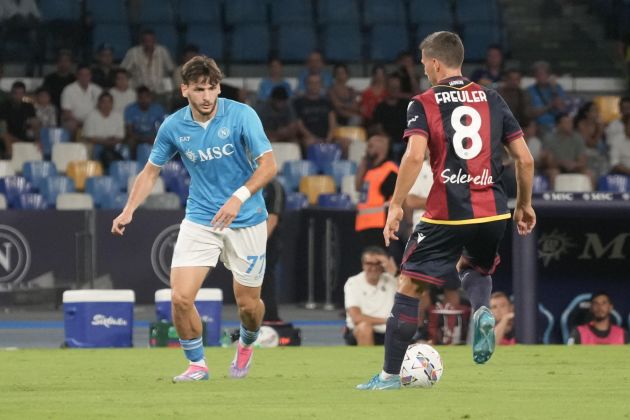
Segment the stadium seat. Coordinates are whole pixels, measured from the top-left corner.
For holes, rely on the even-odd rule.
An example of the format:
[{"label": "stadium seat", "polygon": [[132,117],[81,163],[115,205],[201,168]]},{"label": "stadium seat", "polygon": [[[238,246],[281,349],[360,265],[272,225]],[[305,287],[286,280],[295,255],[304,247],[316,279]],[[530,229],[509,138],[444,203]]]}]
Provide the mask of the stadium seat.
[{"label": "stadium seat", "polygon": [[[286,178],[282,175],[276,175],[275,177],[276,181],[280,184],[285,192],[285,193],[289,192],[289,186],[288,186]],[[281,167],[279,164],[278,167]]]},{"label": "stadium seat", "polygon": [[[69,162],[74,161],[88,160],[87,146],[82,143],[57,143],[53,145],[51,159],[54,163],[59,173],[65,173]],[[37,159],[28,159],[32,161]]]},{"label": "stadium seat", "polygon": [[282,174],[285,178],[287,182],[290,191],[294,191],[298,188],[301,178],[305,176],[311,175],[315,175],[317,172],[317,166],[310,161],[306,160],[297,160],[295,161],[289,161],[285,162],[282,168]]},{"label": "stadium seat", "polygon": [[57,196],[55,206],[57,210],[90,210],[94,208],[94,204],[92,196],[90,194],[82,193],[62,193]]},{"label": "stadium seat", "polygon": [[186,207],[187,201],[189,195],[189,191],[191,179],[189,175],[185,173],[185,175],[175,178],[172,192],[176,193],[179,196],[182,207]]},{"label": "stadium seat", "polygon": [[136,153],[136,160],[140,166],[140,167],[144,167],[148,161],[152,149],[152,145],[146,143],[142,143],[137,146]]},{"label": "stadium seat", "polygon": [[619,109],[620,96],[604,95],[593,97],[593,101],[597,107],[601,121],[607,124],[616,119],[620,117]]},{"label": "stadium seat", "polygon": [[415,0],[410,0],[410,15],[409,13],[410,22],[414,25],[420,25],[430,23],[450,28],[452,28],[453,20],[453,15],[451,6],[451,2],[438,0],[437,1]]},{"label": "stadium seat", "polygon": [[57,175],[57,171],[53,162],[47,161],[29,161],[24,163],[22,171],[23,175],[32,186],[34,190],[41,191],[41,184],[43,180],[49,177]]},{"label": "stadium seat", "polygon": [[561,174],[556,176],[554,188],[554,191],[563,192],[588,192],[592,191],[592,186],[591,179],[587,175],[579,174]]},{"label": "stadium seat", "polygon": [[51,155],[53,145],[57,143],[66,143],[70,141],[70,134],[67,129],[54,127],[50,127],[48,128],[42,128],[40,131],[40,142],[42,146],[42,152],[44,157],[48,159]]},{"label": "stadium seat", "polygon": [[92,51],[96,51],[101,44],[106,43],[112,45],[113,55],[115,60],[122,60],[124,57],[128,49],[132,47],[129,25],[125,23],[96,23],[92,29]]},{"label": "stadium seat", "polygon": [[181,162],[177,160],[171,160],[162,167],[160,174],[164,181],[165,187],[167,191],[174,191],[177,178],[188,176],[186,170]]},{"label": "stadium seat", "polygon": [[622,193],[626,192],[630,192],[630,176],[622,175],[607,175],[599,178],[598,185],[598,190],[600,191]]},{"label": "stadium seat", "polygon": [[356,172],[357,168],[357,163],[353,161],[347,160],[338,160],[331,162],[327,169],[324,173],[333,177],[337,186],[341,186],[343,182],[343,178],[348,175],[354,176]]},{"label": "stadium seat", "polygon": [[337,23],[352,24],[359,24],[359,8],[357,2],[353,0],[340,1],[336,0],[318,0],[317,4],[318,18],[318,22],[321,24]]},{"label": "stadium seat", "polygon": [[273,25],[291,24],[300,23],[311,24],[313,21],[313,6],[311,0],[273,0],[271,3],[271,21]]},{"label": "stadium seat", "polygon": [[206,23],[196,23],[192,24],[189,24],[186,33],[186,44],[197,44],[201,53],[213,58],[216,60],[222,60],[224,53],[224,43],[223,30],[217,26],[211,26]]},{"label": "stadium seat", "polygon": [[332,177],[325,175],[310,175],[301,178],[299,186],[299,191],[306,195],[310,204],[315,205],[318,201],[319,194],[336,193],[336,187],[334,179]]},{"label": "stadium seat", "polygon": [[17,208],[21,209],[30,210],[43,210],[48,209],[48,204],[45,199],[41,194],[35,193],[24,193],[19,195]]},{"label": "stadium seat", "polygon": [[495,0],[458,0],[456,3],[455,12],[456,20],[461,24],[467,24],[472,22],[477,23],[484,23],[485,25],[498,27],[499,20],[499,11]]},{"label": "stadium seat", "polygon": [[314,26],[306,24],[287,24],[279,27],[278,32],[278,56],[282,61],[297,62],[303,62],[311,51],[315,50],[317,46],[317,39]]},{"label": "stadium seat", "polygon": [[335,62],[356,62],[361,60],[362,56],[362,37],[360,29],[358,25],[339,24],[328,24],[323,31],[323,48],[326,59]]},{"label": "stadium seat", "polygon": [[[161,194],[165,193],[165,186],[163,178],[159,177],[158,177],[154,186],[151,192],[150,193],[151,195],[156,194]],[[127,189],[130,192],[137,177],[137,175],[133,175],[128,178]]]},{"label": "stadium seat", "polygon": [[107,200],[107,198],[117,195],[120,191],[120,187],[114,178],[110,176],[99,176],[95,177],[91,177],[86,180],[85,187],[85,191],[92,196],[95,206],[98,208],[102,207]]},{"label": "stadium seat", "polygon": [[[141,3],[137,18],[137,23],[143,25],[165,23],[175,24],[175,16],[171,0],[142,0]],[[156,33],[159,39],[159,34],[156,30]]]},{"label": "stadium seat", "polygon": [[172,57],[177,57],[179,49],[179,36],[176,29],[175,24],[171,23],[154,23],[146,27],[152,29],[156,35],[156,41],[168,49]]},{"label": "stadium seat", "polygon": [[302,154],[299,146],[295,143],[280,143],[272,142],[271,144],[278,168],[282,168],[286,161],[295,160],[301,160]]},{"label": "stadium seat", "polygon": [[230,55],[232,60],[240,62],[264,62],[268,60],[270,48],[270,37],[269,30],[266,24],[241,24],[234,27],[232,34],[232,40],[230,50]]},{"label": "stadium seat", "polygon": [[285,210],[288,211],[296,211],[308,207],[309,203],[308,202],[308,198],[303,194],[299,192],[291,192],[286,195]]},{"label": "stadium seat", "polygon": [[8,207],[13,208],[17,208],[19,205],[19,198],[20,194],[32,192],[31,186],[25,178],[21,176],[9,176],[7,177],[0,178],[0,193],[6,197]]},{"label": "stadium seat", "polygon": [[453,24],[450,22],[441,23],[435,22],[424,22],[419,24],[416,30],[415,35],[415,40],[414,44],[419,45],[426,37],[432,33],[440,31],[453,31]]},{"label": "stadium seat", "polygon": [[[569,304],[562,313],[560,323],[563,342],[566,344],[570,336],[571,332],[576,326],[584,324],[591,320],[590,305],[591,293],[584,293],[576,296]],[[622,319],[619,313],[613,309],[611,313],[611,321],[618,325],[622,325]]]},{"label": "stadium seat", "polygon": [[73,192],[75,191],[74,183],[72,179],[66,176],[54,176],[45,179],[41,185],[41,192],[50,208],[55,206],[57,197],[59,194]]},{"label": "stadium seat", "polygon": [[46,0],[38,2],[38,6],[42,17],[42,20],[47,22],[54,21],[79,21],[81,14],[81,6],[79,1],[57,0]]},{"label": "stadium seat", "polygon": [[544,344],[551,344],[551,334],[554,328],[555,322],[555,318],[553,314],[542,305],[544,304],[538,303],[538,308],[539,318],[543,318],[544,322],[542,333],[542,337],[541,342]]},{"label": "stadium seat", "polygon": [[74,180],[75,188],[79,191],[83,191],[85,187],[86,178],[103,175],[103,167],[99,161],[91,160],[85,160],[83,161],[72,161],[68,163],[66,171],[67,176]]},{"label": "stadium seat", "polygon": [[[181,22],[188,25],[193,24],[211,24],[220,26],[221,22],[221,0],[182,0],[177,2],[178,6],[178,15]],[[204,11],[201,14],[200,11]],[[202,40],[197,40],[198,42]]]},{"label": "stadium seat", "polygon": [[318,172],[330,172],[330,165],[333,161],[340,160],[342,152],[340,145],[333,143],[319,143],[308,146],[307,151],[307,159],[316,165]]},{"label": "stadium seat", "polygon": [[396,24],[404,27],[406,25],[405,6],[402,0],[390,0],[386,1],[380,0],[364,0],[364,24],[370,26],[378,23],[383,24]]},{"label": "stadium seat", "polygon": [[351,142],[349,147],[348,154],[348,159],[357,163],[358,165],[361,161],[365,155],[367,147],[367,143],[364,141],[355,141],[357,140]]},{"label": "stadium seat", "polygon": [[[243,24],[260,23],[265,23],[268,21],[267,16],[267,2],[259,0],[231,0],[226,2],[225,3],[225,22],[229,25]],[[254,37],[251,41],[255,41]]]},{"label": "stadium seat", "polygon": [[405,26],[393,24],[375,24],[371,30],[370,45],[369,49],[370,53],[370,58],[375,61],[394,61],[401,52],[409,50],[409,38],[407,30]]},{"label": "stadium seat", "polygon": [[465,48],[467,60],[476,61],[481,61],[485,59],[487,50],[488,47],[493,44],[500,44],[502,39],[500,28],[496,25],[490,24],[486,22],[472,22],[466,24],[464,27],[462,39]]},{"label": "stadium seat", "polygon": [[342,183],[340,188],[340,192],[345,194],[349,196],[354,204],[358,203],[360,195],[358,191],[356,191],[355,182],[355,175],[347,175],[342,178]]},{"label": "stadium seat", "polygon": [[176,210],[181,208],[180,198],[177,194],[170,192],[172,193],[151,194],[142,205],[142,208],[146,209],[157,210]]},{"label": "stadium seat", "polygon": [[31,161],[42,161],[42,154],[33,143],[25,142],[17,142],[12,144],[12,157],[11,161],[14,169],[16,173],[21,172],[24,162]]},{"label": "stadium seat", "polygon": [[6,198],[3,193],[0,193],[0,210],[6,210],[8,206]]},{"label": "stadium seat", "polygon": [[128,17],[126,4],[126,0],[110,0],[106,1],[98,0],[85,0],[85,7],[86,13],[94,23],[128,23]]},{"label": "stadium seat", "polygon": [[0,177],[11,176],[15,175],[16,172],[11,161],[9,160],[0,160]]},{"label": "stadium seat", "polygon": [[541,193],[546,192],[550,190],[550,184],[546,176],[542,175],[535,175],[533,180],[533,184],[532,189],[533,193]]},{"label": "stadium seat", "polygon": [[119,210],[123,209],[126,204],[129,196],[125,193],[118,193],[113,195],[107,196],[105,200],[102,204],[102,209],[113,210]]},{"label": "stadium seat", "polygon": [[353,209],[355,206],[350,196],[346,194],[340,193],[341,194],[334,193],[329,194],[320,194],[318,198],[317,205],[321,207],[346,210],[349,209]]},{"label": "stadium seat", "polygon": [[114,161],[110,166],[109,170],[109,174],[115,179],[117,184],[118,184],[124,192],[127,188],[129,178],[136,175],[140,172],[140,165],[135,161]]},{"label": "stadium seat", "polygon": [[365,128],[358,126],[337,126],[333,131],[333,137],[337,140],[342,139],[346,139],[352,141],[361,141],[363,142],[367,140],[367,134]]}]

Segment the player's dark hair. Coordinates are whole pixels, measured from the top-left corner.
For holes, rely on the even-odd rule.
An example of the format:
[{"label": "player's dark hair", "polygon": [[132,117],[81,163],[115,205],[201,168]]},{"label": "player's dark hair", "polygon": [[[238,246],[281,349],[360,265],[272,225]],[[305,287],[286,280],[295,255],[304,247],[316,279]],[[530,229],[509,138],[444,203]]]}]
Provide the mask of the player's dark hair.
[{"label": "player's dark hair", "polygon": [[463,44],[459,36],[454,33],[446,31],[442,31],[438,32],[435,32],[427,36],[421,43],[419,49],[424,52],[425,56],[439,60],[447,66],[451,68],[457,68],[461,67],[464,59],[464,49]]},{"label": "player's dark hair", "polygon": [[362,253],[362,259],[365,255],[369,254],[376,255],[381,255],[386,256],[388,255],[386,251],[382,247],[376,246],[369,246],[365,248],[364,249]]},{"label": "player's dark hair", "polygon": [[187,85],[193,82],[198,82],[202,83],[206,82],[213,86],[218,85],[223,78],[223,74],[214,60],[204,55],[200,55],[194,57],[183,65],[181,73],[183,83]]},{"label": "player's dark hair", "polygon": [[590,301],[592,303],[597,297],[604,296],[607,298],[608,302],[612,304],[612,300],[610,296],[606,291],[601,290],[592,294]]}]

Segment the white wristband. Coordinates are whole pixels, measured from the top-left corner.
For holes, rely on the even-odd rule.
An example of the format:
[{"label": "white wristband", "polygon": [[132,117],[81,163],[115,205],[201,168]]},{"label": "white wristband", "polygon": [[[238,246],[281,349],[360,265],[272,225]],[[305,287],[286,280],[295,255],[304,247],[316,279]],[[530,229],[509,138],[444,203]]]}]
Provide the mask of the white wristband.
[{"label": "white wristband", "polygon": [[248,200],[251,196],[251,192],[245,186],[241,186],[240,188],[235,191],[232,195],[236,197],[243,203]]}]

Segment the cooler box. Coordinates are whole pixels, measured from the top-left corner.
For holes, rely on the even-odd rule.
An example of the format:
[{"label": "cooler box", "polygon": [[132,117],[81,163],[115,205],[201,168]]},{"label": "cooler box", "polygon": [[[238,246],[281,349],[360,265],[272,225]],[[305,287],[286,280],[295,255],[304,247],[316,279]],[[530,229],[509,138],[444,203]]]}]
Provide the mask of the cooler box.
[{"label": "cooler box", "polygon": [[[219,346],[221,331],[221,317],[223,297],[221,289],[215,288],[201,288],[198,293],[195,300],[195,305],[203,322],[206,327],[206,342],[208,346]],[[171,289],[161,289],[156,291],[155,296],[157,322],[161,321],[172,322],[171,307]]]},{"label": "cooler box", "polygon": [[65,340],[67,347],[89,348],[106,347],[133,347],[132,337],[133,333],[133,310],[135,299],[134,290],[94,290],[78,290],[64,291],[63,296]]}]

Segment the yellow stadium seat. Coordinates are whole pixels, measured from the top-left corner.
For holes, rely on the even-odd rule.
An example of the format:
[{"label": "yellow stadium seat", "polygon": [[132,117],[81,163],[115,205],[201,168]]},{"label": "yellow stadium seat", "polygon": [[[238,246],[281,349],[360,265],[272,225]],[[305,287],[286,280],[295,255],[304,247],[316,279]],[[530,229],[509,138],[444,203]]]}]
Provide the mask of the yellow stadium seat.
[{"label": "yellow stadium seat", "polygon": [[600,115],[602,121],[607,124],[616,119],[620,117],[619,110],[619,106],[620,96],[597,96],[592,100],[596,105]]},{"label": "yellow stadium seat", "polygon": [[336,185],[334,180],[331,176],[323,175],[313,175],[309,176],[301,177],[299,188],[300,192],[306,195],[310,204],[313,205],[317,204],[318,198],[320,194],[331,193],[336,193]]},{"label": "yellow stadium seat", "polygon": [[340,126],[335,128],[333,132],[333,137],[336,139],[346,139],[350,141],[356,140],[365,141],[367,140],[367,135],[366,131],[363,127],[357,126]]},{"label": "yellow stadium seat", "polygon": [[103,167],[99,161],[89,160],[80,160],[78,161],[72,161],[68,163],[66,170],[67,176],[74,180],[75,188],[79,191],[84,191],[86,178],[103,175]]}]

